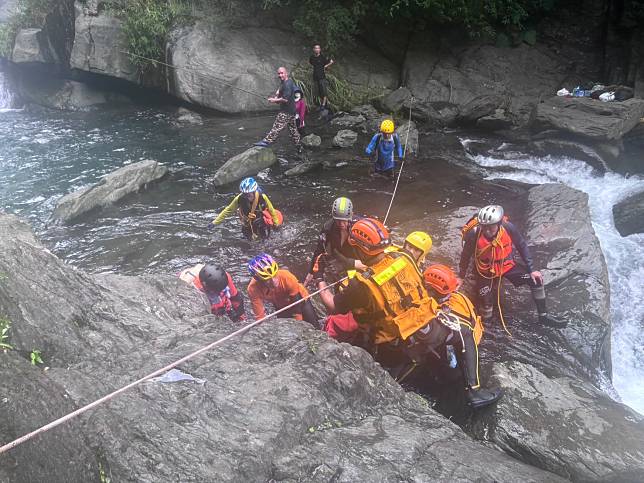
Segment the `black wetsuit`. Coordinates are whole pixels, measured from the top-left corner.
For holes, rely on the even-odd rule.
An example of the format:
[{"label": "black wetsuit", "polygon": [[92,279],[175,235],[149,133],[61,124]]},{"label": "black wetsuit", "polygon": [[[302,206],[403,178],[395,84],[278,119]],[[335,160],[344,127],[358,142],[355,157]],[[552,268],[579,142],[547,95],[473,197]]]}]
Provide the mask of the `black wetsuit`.
[{"label": "black wetsuit", "polygon": [[342,241],[342,233],[333,219],[327,221],[319,235],[317,244],[310,265],[309,272],[318,278],[323,278],[332,283],[346,275],[346,271],[354,269],[355,265],[355,260],[359,258],[354,248],[348,242],[348,234],[343,244]]}]

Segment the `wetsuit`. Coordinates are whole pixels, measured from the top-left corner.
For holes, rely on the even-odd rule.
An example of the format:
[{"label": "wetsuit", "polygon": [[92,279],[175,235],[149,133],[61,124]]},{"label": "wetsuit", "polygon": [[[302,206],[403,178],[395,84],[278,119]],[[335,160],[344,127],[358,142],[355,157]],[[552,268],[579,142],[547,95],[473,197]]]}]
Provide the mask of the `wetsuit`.
[{"label": "wetsuit", "polygon": [[368,156],[373,154],[374,162],[374,168],[375,172],[384,175],[393,177],[395,165],[395,154],[401,160],[403,155],[402,146],[398,134],[394,133],[388,140],[383,133],[377,133],[372,138],[365,151]]},{"label": "wetsuit", "polygon": [[264,210],[268,210],[273,221],[273,226],[278,226],[280,223],[278,216],[270,200],[266,194],[258,191],[252,194],[256,197],[250,198],[244,193],[238,194],[232,201],[216,218],[212,223],[216,225],[222,223],[225,218],[237,211],[239,215],[242,225],[242,233],[247,239],[252,240],[254,236],[264,240],[270,236],[271,226],[266,224],[263,214]]},{"label": "wetsuit", "polygon": [[[248,286],[247,291],[256,321],[266,316],[265,303],[267,302],[273,305],[276,311],[309,295],[305,287],[299,283],[296,277],[288,271],[280,269],[272,280],[265,283],[252,279]],[[279,318],[293,318],[308,322],[316,328],[319,328],[318,320],[310,300],[307,299],[288,310],[279,314]],[[277,281],[276,287],[272,282]]]},{"label": "wetsuit", "polygon": [[309,273],[313,275],[317,278],[324,278],[331,283],[336,281],[345,276],[347,270],[353,270],[355,266],[355,261],[358,257],[354,247],[347,242],[348,239],[349,229],[344,232],[332,218],[325,223],[321,232],[310,264]]}]

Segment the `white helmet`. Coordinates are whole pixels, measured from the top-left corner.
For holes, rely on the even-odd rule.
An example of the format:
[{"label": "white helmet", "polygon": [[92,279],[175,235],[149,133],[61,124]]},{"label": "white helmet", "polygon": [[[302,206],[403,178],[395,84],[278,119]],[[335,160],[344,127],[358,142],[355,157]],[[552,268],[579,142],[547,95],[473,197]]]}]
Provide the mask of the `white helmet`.
[{"label": "white helmet", "polygon": [[350,199],[345,197],[339,197],[334,201],[332,209],[332,217],[337,220],[347,221],[351,221],[353,217],[353,205]]},{"label": "white helmet", "polygon": [[489,205],[480,209],[480,210],[477,216],[477,219],[480,225],[492,225],[500,223],[503,219],[504,213],[503,207],[499,205]]}]

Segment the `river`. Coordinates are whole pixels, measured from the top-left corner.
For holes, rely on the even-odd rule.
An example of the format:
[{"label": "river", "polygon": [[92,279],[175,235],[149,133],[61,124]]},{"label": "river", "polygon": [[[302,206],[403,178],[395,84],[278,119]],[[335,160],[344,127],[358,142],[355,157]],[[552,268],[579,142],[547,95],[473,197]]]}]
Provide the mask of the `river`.
[{"label": "river", "polygon": [[[236,194],[236,185],[215,189],[209,180],[223,161],[260,139],[272,121],[272,116],[226,118],[205,116],[203,125],[179,124],[173,107],[130,107],[75,113],[13,109],[0,72],[0,209],[27,219],[41,239],[57,256],[90,272],[149,273],[175,273],[189,265],[208,259],[223,263],[242,285],[248,280],[244,262],[260,251],[267,251],[299,275],[303,275],[320,226],[327,218],[333,198],[345,194],[353,199],[358,212],[384,216],[393,188],[389,181],[365,178],[367,161],[347,154],[346,166],[294,178],[284,177],[284,171],[298,163],[286,141],[278,149],[279,164],[259,174],[260,185],[287,217],[284,228],[265,243],[243,241],[237,221],[233,219],[210,232],[205,226]],[[402,189],[391,214],[391,225],[406,224],[431,212],[448,212],[461,206],[477,206],[497,200],[487,186],[477,188],[467,181],[485,171],[488,178],[506,178],[530,183],[561,182],[589,193],[594,227],[600,238],[610,271],[613,324],[613,380],[622,400],[644,414],[644,362],[642,327],[643,314],[644,246],[642,235],[621,238],[613,226],[611,206],[628,194],[644,188],[644,181],[638,177],[626,178],[613,172],[598,176],[588,165],[575,159],[525,157],[517,147],[488,155],[468,156],[460,146],[450,154],[459,162],[451,163],[448,155],[431,160],[431,177],[423,163],[408,164],[401,182]],[[116,167],[143,159],[155,159],[171,168],[169,179],[68,227],[50,223],[48,219],[59,196],[96,181]],[[421,227],[440,239],[441,231]],[[344,156],[336,151],[328,156]]]}]

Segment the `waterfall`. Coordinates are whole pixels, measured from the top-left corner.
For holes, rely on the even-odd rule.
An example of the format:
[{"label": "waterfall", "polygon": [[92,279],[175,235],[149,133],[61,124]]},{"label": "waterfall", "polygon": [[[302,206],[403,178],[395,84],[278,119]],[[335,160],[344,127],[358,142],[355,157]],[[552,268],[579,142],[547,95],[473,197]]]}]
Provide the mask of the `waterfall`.
[{"label": "waterfall", "polygon": [[11,109],[13,106],[13,97],[9,89],[8,83],[5,77],[5,73],[0,69],[0,111]]}]

